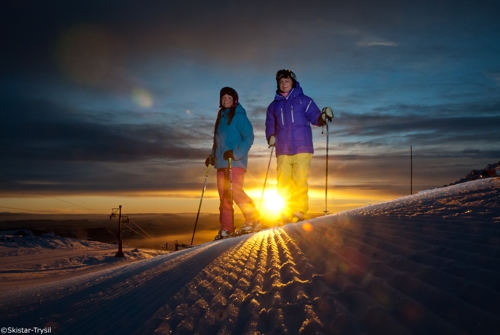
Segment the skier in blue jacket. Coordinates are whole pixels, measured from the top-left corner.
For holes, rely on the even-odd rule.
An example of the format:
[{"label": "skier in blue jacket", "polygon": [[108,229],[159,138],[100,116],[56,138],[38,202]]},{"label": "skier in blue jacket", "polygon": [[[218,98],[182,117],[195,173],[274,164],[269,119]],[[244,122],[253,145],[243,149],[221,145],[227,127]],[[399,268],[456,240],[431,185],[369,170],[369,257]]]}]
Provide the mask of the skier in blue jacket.
[{"label": "skier in blue jacket", "polygon": [[283,223],[303,220],[308,210],[308,178],[311,160],[314,152],[311,125],[321,126],[326,123],[326,119],[332,117],[333,113],[328,109],[332,115],[327,115],[325,108],[322,112],[312,99],[304,94],[296,77],[292,71],[283,69],[278,71],[276,75],[277,89],[274,100],[268,107],[266,116],[265,131],[268,144],[276,147],[277,167],[277,189],[285,204],[282,214]]},{"label": "skier in blue jacket", "polygon": [[205,165],[212,164],[217,170],[217,182],[220,201],[220,218],[221,228],[216,239],[226,238],[233,233],[233,205],[230,201],[229,186],[228,158],[232,158],[232,185],[233,199],[239,207],[245,218],[245,222],[242,228],[242,232],[250,232],[257,228],[259,216],[256,210],[254,203],[243,190],[244,176],[247,168],[248,160],[248,152],[253,144],[254,138],[253,127],[246,115],[246,111],[238,101],[239,98],[237,92],[233,88],[225,87],[220,90],[220,107],[214,129],[214,143],[211,154],[206,160]]}]

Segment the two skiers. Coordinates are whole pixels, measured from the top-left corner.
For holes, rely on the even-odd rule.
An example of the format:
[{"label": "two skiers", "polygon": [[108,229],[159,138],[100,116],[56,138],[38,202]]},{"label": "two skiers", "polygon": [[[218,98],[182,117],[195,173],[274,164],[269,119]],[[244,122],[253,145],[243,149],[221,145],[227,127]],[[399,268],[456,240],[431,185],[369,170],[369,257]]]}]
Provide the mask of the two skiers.
[{"label": "two skiers", "polygon": [[[279,195],[283,198],[285,205],[281,217],[282,223],[303,220],[308,210],[308,177],[313,150],[312,132],[310,124],[321,126],[333,117],[332,109],[324,108],[322,112],[311,98],[303,94],[302,88],[291,70],[279,70],[276,75],[277,88],[274,100],[267,109],[265,125],[266,138],[270,147],[275,145],[277,161],[277,186]],[[220,217],[221,229],[216,239],[227,237],[234,232],[233,221],[233,209],[231,201],[231,182],[232,184],[232,198],[245,216],[245,223],[240,232],[244,233],[258,230],[259,216],[253,202],[243,190],[243,177],[247,167],[248,153],[254,141],[253,129],[244,109],[238,102],[238,95],[234,89],[225,86],[220,92],[220,107],[214,130],[214,143],[211,155],[207,159],[205,163],[214,165],[217,170],[217,181],[220,200]],[[233,163],[231,179],[228,163],[230,157]]]}]

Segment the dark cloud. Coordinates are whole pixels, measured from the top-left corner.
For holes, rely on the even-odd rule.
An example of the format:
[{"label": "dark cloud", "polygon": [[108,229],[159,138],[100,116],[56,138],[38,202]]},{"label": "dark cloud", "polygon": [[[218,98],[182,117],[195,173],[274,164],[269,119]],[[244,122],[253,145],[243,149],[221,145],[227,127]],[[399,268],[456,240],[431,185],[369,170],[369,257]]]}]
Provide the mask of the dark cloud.
[{"label": "dark cloud", "polygon": [[0,101],[2,116],[0,127],[0,155],[4,163],[0,166],[1,181],[0,187],[1,193],[35,195],[39,192],[54,194],[105,194],[148,191],[177,192],[199,188],[199,172],[189,175],[193,168],[190,162],[194,162],[195,166],[204,167],[203,162],[210,152],[213,124],[214,120],[204,117],[200,117],[183,122],[172,116],[166,118],[165,123],[144,123],[148,118],[138,112],[115,112],[109,111],[98,113],[75,109],[42,99],[34,100],[5,99]]},{"label": "dark cloud", "polygon": [[1,102],[4,113],[3,121],[0,126],[0,155],[10,160],[25,157],[29,157],[34,160],[55,161],[75,161],[124,162],[140,161],[156,159],[163,160],[188,160],[205,155],[209,148],[190,148],[190,142],[201,140],[199,135],[195,134],[186,127],[167,124],[129,124],[120,122],[103,124],[90,121],[80,117],[77,110],[72,110],[44,100],[31,100],[27,101],[11,100]]},{"label": "dark cloud", "polygon": [[363,1],[331,1],[319,0],[306,3],[299,1],[289,1],[284,7],[282,3],[262,0],[249,2],[217,1],[208,2],[196,0],[179,2],[97,1],[76,2],[54,1],[48,3],[13,1],[4,2],[3,31],[10,31],[4,38],[10,46],[10,61],[34,67],[53,58],[55,50],[62,36],[76,26],[89,27],[101,32],[108,41],[116,41],[137,60],[161,56],[171,59],[181,57],[211,62],[206,58],[230,61],[256,61],[262,65],[268,64],[270,60],[283,52],[300,52],[313,47],[316,52],[330,51],[330,55],[346,54],[351,58],[353,49],[357,49],[355,56],[362,60],[368,61],[358,46],[412,45],[411,54],[420,51],[425,55],[429,55],[426,46],[434,48],[442,44],[443,38],[463,39],[487,32],[491,35],[491,29],[499,30],[499,24],[488,25],[494,21],[499,7],[494,1],[487,1],[486,6],[470,2],[443,1],[438,4],[406,3],[395,1],[378,1],[374,4]]},{"label": "dark cloud", "polygon": [[[340,116],[334,119],[334,130],[338,136],[348,138],[352,136],[369,138],[371,143],[400,144],[408,145],[417,144],[424,146],[431,145],[439,145],[443,148],[456,145],[463,146],[479,146],[484,148],[493,147],[497,137],[498,125],[500,121],[500,103],[482,105],[472,104],[452,104],[432,106],[414,105],[416,106],[404,105],[392,106],[381,108],[375,108],[372,113],[355,114],[343,111]],[[477,129],[482,129],[479,134]]]},{"label": "dark cloud", "polygon": [[[204,159],[200,159],[193,164],[176,164],[168,160],[164,161],[136,162],[105,164],[95,162],[39,161],[34,165],[32,159],[18,159],[0,167],[1,176],[0,181],[0,194],[4,195],[24,197],[47,195],[108,195],[125,196],[131,194],[137,195],[146,192],[155,192],[172,195],[181,194],[186,191],[198,191],[203,182]],[[209,184],[211,189],[215,189],[212,179]]]}]

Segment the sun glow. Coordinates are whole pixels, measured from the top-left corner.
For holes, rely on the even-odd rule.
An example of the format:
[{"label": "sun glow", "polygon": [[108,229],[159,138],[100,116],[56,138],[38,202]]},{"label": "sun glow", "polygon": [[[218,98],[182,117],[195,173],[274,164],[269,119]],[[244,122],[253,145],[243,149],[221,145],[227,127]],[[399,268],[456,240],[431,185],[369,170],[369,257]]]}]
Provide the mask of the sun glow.
[{"label": "sun glow", "polygon": [[271,213],[278,214],[279,214],[284,206],[284,201],[279,195],[276,190],[269,190],[271,191],[266,191],[263,198],[263,206],[265,210]]}]

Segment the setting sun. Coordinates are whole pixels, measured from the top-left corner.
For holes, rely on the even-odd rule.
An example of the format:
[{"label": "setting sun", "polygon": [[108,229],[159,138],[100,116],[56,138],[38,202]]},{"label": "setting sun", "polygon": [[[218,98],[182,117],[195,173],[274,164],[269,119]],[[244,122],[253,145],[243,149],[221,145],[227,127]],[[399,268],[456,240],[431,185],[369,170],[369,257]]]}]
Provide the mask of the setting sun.
[{"label": "setting sun", "polygon": [[284,201],[279,195],[276,190],[271,190],[265,192],[263,200],[263,205],[264,209],[271,213],[274,213],[279,214],[281,211],[284,205]]}]

